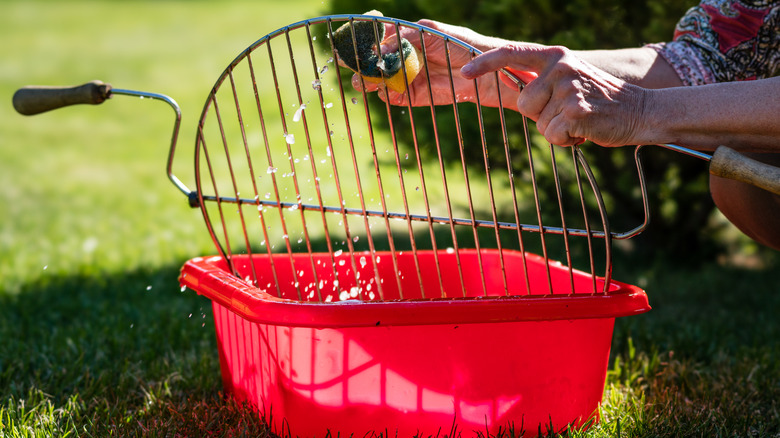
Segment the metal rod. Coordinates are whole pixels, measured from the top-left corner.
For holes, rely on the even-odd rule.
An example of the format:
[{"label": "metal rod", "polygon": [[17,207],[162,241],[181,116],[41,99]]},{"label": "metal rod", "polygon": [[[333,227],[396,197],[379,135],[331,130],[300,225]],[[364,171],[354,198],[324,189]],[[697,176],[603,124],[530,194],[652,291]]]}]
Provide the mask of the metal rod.
[{"label": "metal rod", "polygon": [[[331,152],[330,157],[331,167],[337,194],[337,198],[340,209],[344,230],[346,237],[345,241],[348,251],[356,287],[359,282],[358,274],[353,245],[352,237],[346,213],[344,213],[345,201],[342,190],[335,154],[328,130],[327,124],[325,124],[325,132],[329,149]],[[289,32],[286,35],[297,95],[299,101],[299,105],[303,105],[301,92],[296,65],[289,36]],[[313,149],[306,116],[305,111],[301,111],[301,116],[307,143],[310,152],[313,158]],[[309,28],[306,26],[309,46],[311,47],[311,37],[308,33]],[[350,137],[350,148],[354,151],[354,146]],[[290,150],[290,158],[291,166],[293,165],[292,154]],[[316,71],[316,61],[314,61],[314,67]],[[339,290],[334,288],[334,293]],[[313,53],[313,47],[309,50]],[[296,194],[300,195],[297,191],[296,185]],[[339,279],[339,286],[342,284]]]},{"label": "metal rod", "polygon": [[592,237],[586,203],[584,195],[579,163],[577,157],[580,152],[580,147],[575,145],[570,148],[571,149],[572,161],[574,165],[575,178],[577,183],[578,192],[582,209],[583,216],[585,227],[587,234],[587,241],[590,266],[590,271],[594,293],[597,293],[597,286],[595,272],[595,263]]},{"label": "metal rod", "polygon": [[564,245],[570,281],[570,287],[571,293],[574,293],[574,280],[570,247],[566,224],[566,220],[564,208],[562,191],[558,169],[555,154],[555,146],[549,143],[550,151],[551,167],[552,169],[560,216],[563,233]]},{"label": "metal rod", "polygon": [[[259,202],[260,198],[260,194],[257,185],[257,179],[250,162],[250,174],[255,193],[255,203],[260,221],[263,238],[263,243],[265,243],[266,252],[270,266],[274,284],[276,287],[277,297],[281,297],[281,291],[274,259],[271,255],[270,240],[266,223],[262,204]],[[247,52],[247,59],[255,100],[264,145],[270,160],[270,147],[262,107],[260,100],[260,93],[258,87],[253,64],[250,54]],[[316,269],[314,272],[316,277]]]},{"label": "metal rod", "polygon": [[180,131],[181,119],[182,115],[181,110],[178,104],[175,100],[168,96],[161,94],[132,90],[112,88],[111,94],[131,96],[160,100],[168,104],[175,111],[175,118],[170,147],[167,160],[166,171],[169,179],[181,192],[189,197],[193,192],[173,174],[173,164],[178,137]]},{"label": "metal rod", "polygon": [[[246,155],[253,184],[254,184],[254,175],[251,156],[247,139],[240,104],[232,70],[229,76],[233,96],[243,144]],[[239,204],[238,213],[242,228],[247,253],[250,260],[250,269],[252,273],[253,281],[256,285],[258,278],[253,261],[253,255],[250,240],[247,229],[247,226],[243,211]],[[236,197],[240,197],[239,189],[233,176],[233,184]],[[233,175],[232,164],[228,159],[228,163],[231,168],[231,176]],[[225,142],[226,155],[228,150],[228,146]],[[257,196],[257,191],[255,186],[254,194]]]},{"label": "metal rod", "polygon": [[[419,145],[414,117],[414,112],[412,106],[412,98],[409,86],[404,86],[407,99],[407,109],[415,154],[416,162],[420,184],[416,191],[419,190],[422,192],[424,208],[426,212],[430,238],[433,251],[434,264],[439,285],[440,295],[446,297],[443,286],[442,279],[442,275],[439,263],[435,234],[433,228],[433,222],[430,221],[431,214]],[[395,26],[397,42],[401,56],[401,72],[405,83],[408,83],[408,78],[401,48],[402,46],[400,34],[400,29],[396,22]],[[417,272],[423,297],[426,297],[425,291],[422,280],[423,276],[420,267],[415,243],[412,247],[415,260],[415,265]]]},{"label": "metal rod", "polygon": [[[482,154],[489,201],[493,222],[497,222],[497,216],[490,165],[488,155],[489,156],[487,138],[485,132],[483,115],[479,89],[476,80],[474,81],[477,113],[479,122],[480,132],[480,138],[482,149]],[[504,262],[502,245],[498,228],[495,228],[495,237],[499,255],[500,268],[505,294],[508,295],[508,285]],[[479,264],[483,281],[485,280],[484,270],[482,261]],[[498,73],[494,74],[497,88],[499,82]],[[487,291],[485,286],[485,295],[487,295]]]},{"label": "metal rod", "polygon": [[[564,233],[564,229],[560,227],[548,226],[539,227],[538,225],[522,224],[518,225],[512,222],[459,218],[436,216],[431,216],[430,220],[435,223],[449,225],[451,220],[455,226],[466,226],[470,227],[509,230],[560,235]],[[247,198],[221,197],[210,195],[204,195],[202,200],[221,203],[252,204],[273,207],[289,208],[296,206],[305,211],[315,211],[323,213],[340,213],[343,209],[338,207],[292,202],[284,202],[257,200]],[[428,222],[428,217],[424,215],[372,210],[366,210],[365,214],[372,217],[381,217],[401,221]],[[576,228],[567,228],[565,232],[571,236],[588,236],[588,230]],[[343,208],[344,213],[351,215],[363,215],[362,209]],[[597,231],[591,231],[592,237],[604,238],[605,233]]]},{"label": "metal rod", "polygon": [[[283,106],[282,97],[273,56],[271,45],[267,44],[267,51],[269,58],[269,66],[273,76],[274,90],[275,88],[280,120],[285,137],[285,143],[289,154],[291,154],[287,137],[289,133]],[[300,290],[297,271],[295,267],[291,246],[289,239],[289,234],[284,216],[283,206],[277,205],[283,234],[282,235],[287,250],[290,267],[299,299],[302,295]],[[276,168],[273,162],[271,150],[267,149],[269,172],[273,185],[276,199],[281,202],[276,174]],[[297,177],[294,176],[294,181],[296,194],[300,194],[297,182]],[[304,226],[305,231],[305,218],[301,211],[301,220]],[[290,161],[293,173],[294,173],[294,164]],[[270,246],[270,241],[265,243]]]},{"label": "metal rod", "polygon": [[[365,118],[371,147],[374,166],[380,197],[380,202],[385,220],[386,231],[396,285],[399,292],[400,298],[403,298],[403,291],[400,278],[398,274],[398,269],[395,245],[388,218],[386,214],[388,210],[386,204],[385,193],[382,181],[380,168],[376,151],[376,146],[370,112],[367,106],[364,106]],[[352,139],[352,134],[341,76],[338,73],[336,76],[338,81],[339,91],[348,138]],[[384,299],[384,292],[382,288],[382,282],[378,274],[378,268],[375,253],[372,253],[371,262],[374,268],[381,299]],[[331,52],[335,60],[338,55],[333,44],[333,37],[332,22],[328,21],[328,35],[331,46]],[[360,76],[362,98],[365,102],[367,98],[362,76]],[[390,118],[391,137],[395,135],[392,131],[392,122]],[[388,118],[389,116],[389,104],[387,104]],[[357,56],[356,52],[353,56]]]},{"label": "metal rod", "polygon": [[607,217],[605,204],[597,183],[592,171],[580,149],[578,147],[578,160],[582,166],[593,191],[598,207],[602,222],[603,229],[603,233],[599,234],[595,233],[593,235],[597,237],[603,237],[605,241],[606,262],[604,278],[604,293],[608,292],[611,280],[612,268],[612,235],[610,231],[609,221]]},{"label": "metal rod", "polygon": [[[463,297],[467,297],[467,294],[461,261],[459,248],[455,226],[453,219],[452,203],[450,199],[446,176],[442,159],[440,144],[437,139],[437,152],[441,171],[448,217],[448,222],[452,238],[458,273]],[[453,98],[453,109],[456,133],[460,150],[463,150],[463,142],[457,105],[457,99]],[[450,88],[451,96],[456,96],[452,74],[451,58],[447,55],[445,57],[447,64],[448,77]],[[431,102],[433,102],[428,71],[427,61],[425,65],[426,76]],[[450,54],[448,39],[444,39],[444,53]],[[425,49],[424,38],[423,40],[423,50]]]}]

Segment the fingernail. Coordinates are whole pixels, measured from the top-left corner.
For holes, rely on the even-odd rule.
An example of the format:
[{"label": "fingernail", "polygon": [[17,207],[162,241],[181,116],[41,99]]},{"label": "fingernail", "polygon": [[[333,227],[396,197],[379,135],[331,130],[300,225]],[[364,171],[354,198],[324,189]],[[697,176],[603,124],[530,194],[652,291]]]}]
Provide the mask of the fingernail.
[{"label": "fingernail", "polygon": [[472,63],[468,63],[462,67],[461,70],[461,74],[465,76],[467,76],[471,74],[474,69],[473,65]]}]

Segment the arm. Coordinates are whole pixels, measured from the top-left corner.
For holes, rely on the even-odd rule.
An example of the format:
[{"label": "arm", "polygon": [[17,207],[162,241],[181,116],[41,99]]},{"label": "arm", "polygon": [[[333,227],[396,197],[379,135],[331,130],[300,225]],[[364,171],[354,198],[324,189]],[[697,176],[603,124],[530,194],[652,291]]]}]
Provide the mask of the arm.
[{"label": "arm", "polygon": [[712,84],[694,87],[686,87],[658,90],[648,90],[644,114],[646,121],[640,143],[672,143],[712,151],[719,145],[725,145],[742,152],[780,152],[780,77],[761,80]]},{"label": "arm", "polygon": [[[721,143],[742,151],[780,151],[780,78],[716,84],[696,87],[680,87],[653,89],[638,86],[672,86],[677,76],[667,63],[642,49],[631,49],[613,52],[576,52],[560,47],[550,47],[524,43],[514,43],[488,51],[462,68],[463,77],[474,78],[506,66],[539,74],[539,78],[528,84],[517,99],[517,107],[520,112],[536,121],[540,132],[552,143],[564,145],[576,144],[586,138],[605,146],[637,144],[675,143],[711,150]],[[592,59],[597,65],[587,62],[584,58]]]},{"label": "arm", "polygon": [[683,84],[676,72],[654,49],[647,47],[633,48],[610,50],[574,51],[575,54],[585,61],[618,78],[632,84],[651,89],[674,87],[682,86]]}]

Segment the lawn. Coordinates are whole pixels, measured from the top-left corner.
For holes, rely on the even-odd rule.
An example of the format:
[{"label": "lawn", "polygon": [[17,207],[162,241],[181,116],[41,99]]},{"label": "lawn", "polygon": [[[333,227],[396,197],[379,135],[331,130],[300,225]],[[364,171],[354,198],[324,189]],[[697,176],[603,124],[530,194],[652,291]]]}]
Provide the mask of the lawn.
[{"label": "lawn", "polygon": [[[117,87],[163,93],[174,97],[184,110],[180,144],[183,151],[174,169],[186,184],[192,186],[191,152],[197,117],[209,89],[224,67],[247,45],[282,25],[322,14],[326,6],[319,0],[290,0],[283,2],[142,1],[5,1],[0,19],[0,100],[0,253],[0,436],[264,436],[267,432],[258,418],[248,409],[222,398],[216,343],[209,301],[179,288],[176,279],[180,265],[190,258],[215,252],[199,211],[188,208],[186,198],[168,182],[164,173],[171,125],[170,109],[159,103],[119,97],[98,107],[74,107],[29,118],[15,114],[9,102],[14,91],[25,84],[74,85],[98,78]],[[779,257],[732,235],[732,252],[725,258],[693,251],[674,257],[698,259],[689,263],[668,262],[664,253],[651,258],[628,254],[615,259],[615,278],[647,288],[653,310],[647,314],[617,320],[600,424],[573,436],[600,437],[689,436],[780,436],[780,304]],[[650,229],[644,238],[657,238]]]}]

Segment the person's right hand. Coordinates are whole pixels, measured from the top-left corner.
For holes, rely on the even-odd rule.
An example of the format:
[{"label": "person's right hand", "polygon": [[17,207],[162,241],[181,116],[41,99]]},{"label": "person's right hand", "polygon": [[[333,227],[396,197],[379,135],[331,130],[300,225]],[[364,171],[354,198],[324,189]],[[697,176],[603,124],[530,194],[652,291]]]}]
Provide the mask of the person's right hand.
[{"label": "person's right hand", "polygon": [[626,82],[590,64],[565,47],[517,42],[487,51],[469,63],[460,71],[465,78],[477,78],[506,67],[535,73],[539,76],[527,85],[519,95],[516,109],[524,115],[534,120],[539,131],[550,143],[564,146],[578,144],[587,139],[603,146],[619,146],[631,144],[646,144],[647,132],[645,116],[646,90]]},{"label": "person's right hand", "polygon": [[[453,104],[453,95],[458,102],[476,102],[475,82],[479,89],[480,105],[497,107],[499,95],[496,85],[496,75],[484,75],[475,80],[464,78],[460,72],[461,67],[470,62],[473,57],[471,52],[452,42],[446,44],[439,36],[423,32],[426,65],[408,88],[408,92],[398,93],[380,85],[363,81],[357,74],[352,77],[352,86],[359,91],[362,87],[368,92],[377,91],[381,99],[393,105],[407,105],[407,99],[411,98],[411,106],[425,106],[430,104],[432,99],[434,105]],[[468,28],[450,25],[430,20],[420,20],[418,24],[434,29],[458,39],[480,50],[485,51],[508,44],[506,40],[484,36]],[[380,46],[382,53],[392,52],[398,48],[398,37],[395,26],[386,23],[386,37]],[[502,102],[504,107],[515,110],[518,94],[517,90],[499,81]],[[400,36],[408,40],[419,49],[423,50],[423,43],[420,32],[414,28],[400,26]],[[534,76],[518,72],[521,80],[530,81]],[[449,64],[446,55],[446,49],[449,49]]]}]

